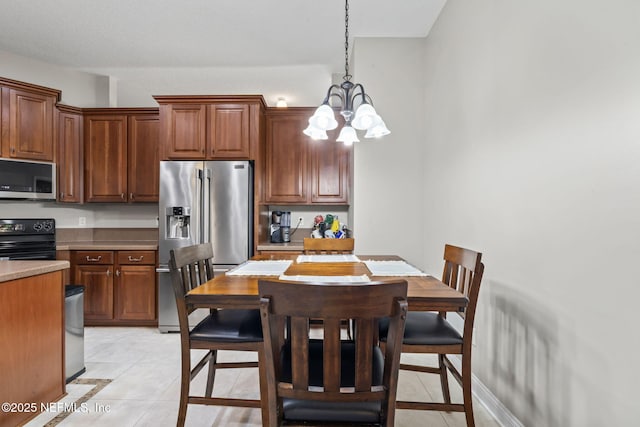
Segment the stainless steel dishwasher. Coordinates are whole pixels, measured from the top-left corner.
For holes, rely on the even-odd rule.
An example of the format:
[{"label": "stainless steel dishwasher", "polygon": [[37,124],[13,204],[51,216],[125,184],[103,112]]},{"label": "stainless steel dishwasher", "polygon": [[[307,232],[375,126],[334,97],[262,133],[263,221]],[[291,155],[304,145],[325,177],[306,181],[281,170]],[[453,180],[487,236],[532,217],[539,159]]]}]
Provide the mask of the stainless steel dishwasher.
[{"label": "stainless steel dishwasher", "polygon": [[66,382],[68,383],[86,371],[84,361],[84,319],[83,315],[84,307],[84,285],[65,285],[65,364]]}]

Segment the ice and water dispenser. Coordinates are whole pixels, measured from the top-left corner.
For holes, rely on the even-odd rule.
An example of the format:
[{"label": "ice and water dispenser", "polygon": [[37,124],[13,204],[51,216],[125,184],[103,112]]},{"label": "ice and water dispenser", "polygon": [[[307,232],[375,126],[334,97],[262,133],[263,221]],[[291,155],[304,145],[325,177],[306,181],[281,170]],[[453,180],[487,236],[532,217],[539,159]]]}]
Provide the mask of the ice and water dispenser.
[{"label": "ice and water dispenser", "polygon": [[175,206],[166,208],[166,238],[173,239],[190,238],[190,231],[191,209],[190,207]]}]

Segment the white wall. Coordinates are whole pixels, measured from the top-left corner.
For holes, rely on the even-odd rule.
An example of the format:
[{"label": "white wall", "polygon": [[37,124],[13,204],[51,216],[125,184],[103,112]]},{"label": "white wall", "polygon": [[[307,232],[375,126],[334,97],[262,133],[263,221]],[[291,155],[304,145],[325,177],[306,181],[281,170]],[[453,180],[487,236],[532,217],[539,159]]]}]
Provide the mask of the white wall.
[{"label": "white wall", "polygon": [[[486,268],[478,317],[474,372],[526,426],[636,426],[640,417],[635,388],[640,380],[640,368],[636,362],[640,340],[635,306],[640,295],[635,271],[638,264],[640,229],[640,55],[640,3],[633,0],[539,0],[449,0],[427,39],[424,75],[426,83],[424,178],[421,198],[425,201],[423,238],[427,265],[433,271],[441,267],[442,246],[446,241],[483,251]],[[383,201],[391,207],[396,199],[386,196]]]},{"label": "white wall", "polygon": [[424,65],[424,39],[386,39],[357,39],[354,48],[354,60],[353,81],[362,84],[372,98],[377,111],[381,116],[392,133],[379,139],[366,139],[360,134],[360,142],[354,143],[354,158],[353,225],[356,236],[356,252],[370,254],[398,254],[420,267],[424,262],[424,223],[429,220],[429,215],[424,212],[424,202],[422,198],[424,191],[424,86],[422,72]]},{"label": "white wall", "polygon": [[106,84],[106,77],[102,75],[92,74],[58,66],[29,58],[5,51],[0,50],[0,76],[11,79],[57,89],[62,91],[61,103],[78,107],[104,107],[109,105],[105,90]]},{"label": "white wall", "polygon": [[311,106],[320,104],[331,82],[331,73],[325,66],[300,66],[227,68],[143,68],[123,69],[119,68],[92,70],[94,72],[111,76],[115,80],[118,107],[131,107],[158,106],[151,95],[216,94],[254,94],[263,95],[268,106],[275,106],[278,98],[283,96],[287,101],[289,106]]}]

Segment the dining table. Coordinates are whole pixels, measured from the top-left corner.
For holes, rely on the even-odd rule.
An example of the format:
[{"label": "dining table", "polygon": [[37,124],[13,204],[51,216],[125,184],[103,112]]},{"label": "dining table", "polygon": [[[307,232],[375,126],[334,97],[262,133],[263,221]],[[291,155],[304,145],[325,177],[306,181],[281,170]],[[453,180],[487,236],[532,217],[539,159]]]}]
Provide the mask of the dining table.
[{"label": "dining table", "polygon": [[[195,308],[238,309],[259,309],[260,299],[257,282],[261,279],[274,279],[317,282],[333,281],[338,282],[379,281],[403,279],[408,283],[407,299],[409,311],[463,311],[469,301],[463,294],[445,284],[437,278],[419,270],[397,255],[387,255],[311,256],[291,254],[265,254],[255,256],[245,263],[223,274],[219,275],[188,292],[186,299],[187,304]],[[262,353],[259,351],[258,358],[261,406],[263,426],[268,418],[269,404],[268,391]]]}]

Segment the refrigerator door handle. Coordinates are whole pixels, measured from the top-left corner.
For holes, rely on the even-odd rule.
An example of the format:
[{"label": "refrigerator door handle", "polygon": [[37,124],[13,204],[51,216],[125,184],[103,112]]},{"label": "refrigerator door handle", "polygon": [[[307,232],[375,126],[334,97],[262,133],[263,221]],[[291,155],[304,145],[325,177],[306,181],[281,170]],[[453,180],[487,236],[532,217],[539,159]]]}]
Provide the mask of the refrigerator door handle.
[{"label": "refrigerator door handle", "polygon": [[198,230],[197,235],[194,236],[195,243],[199,244],[204,242],[203,235],[204,237],[204,198],[205,188],[204,173],[204,169],[196,169],[198,186],[196,190],[196,199],[197,199],[195,208],[198,214]]},{"label": "refrigerator door handle", "polygon": [[204,170],[203,202],[203,237],[202,242],[205,243],[210,242],[211,222],[211,190],[212,186],[211,181],[212,178],[211,169],[205,167]]}]

